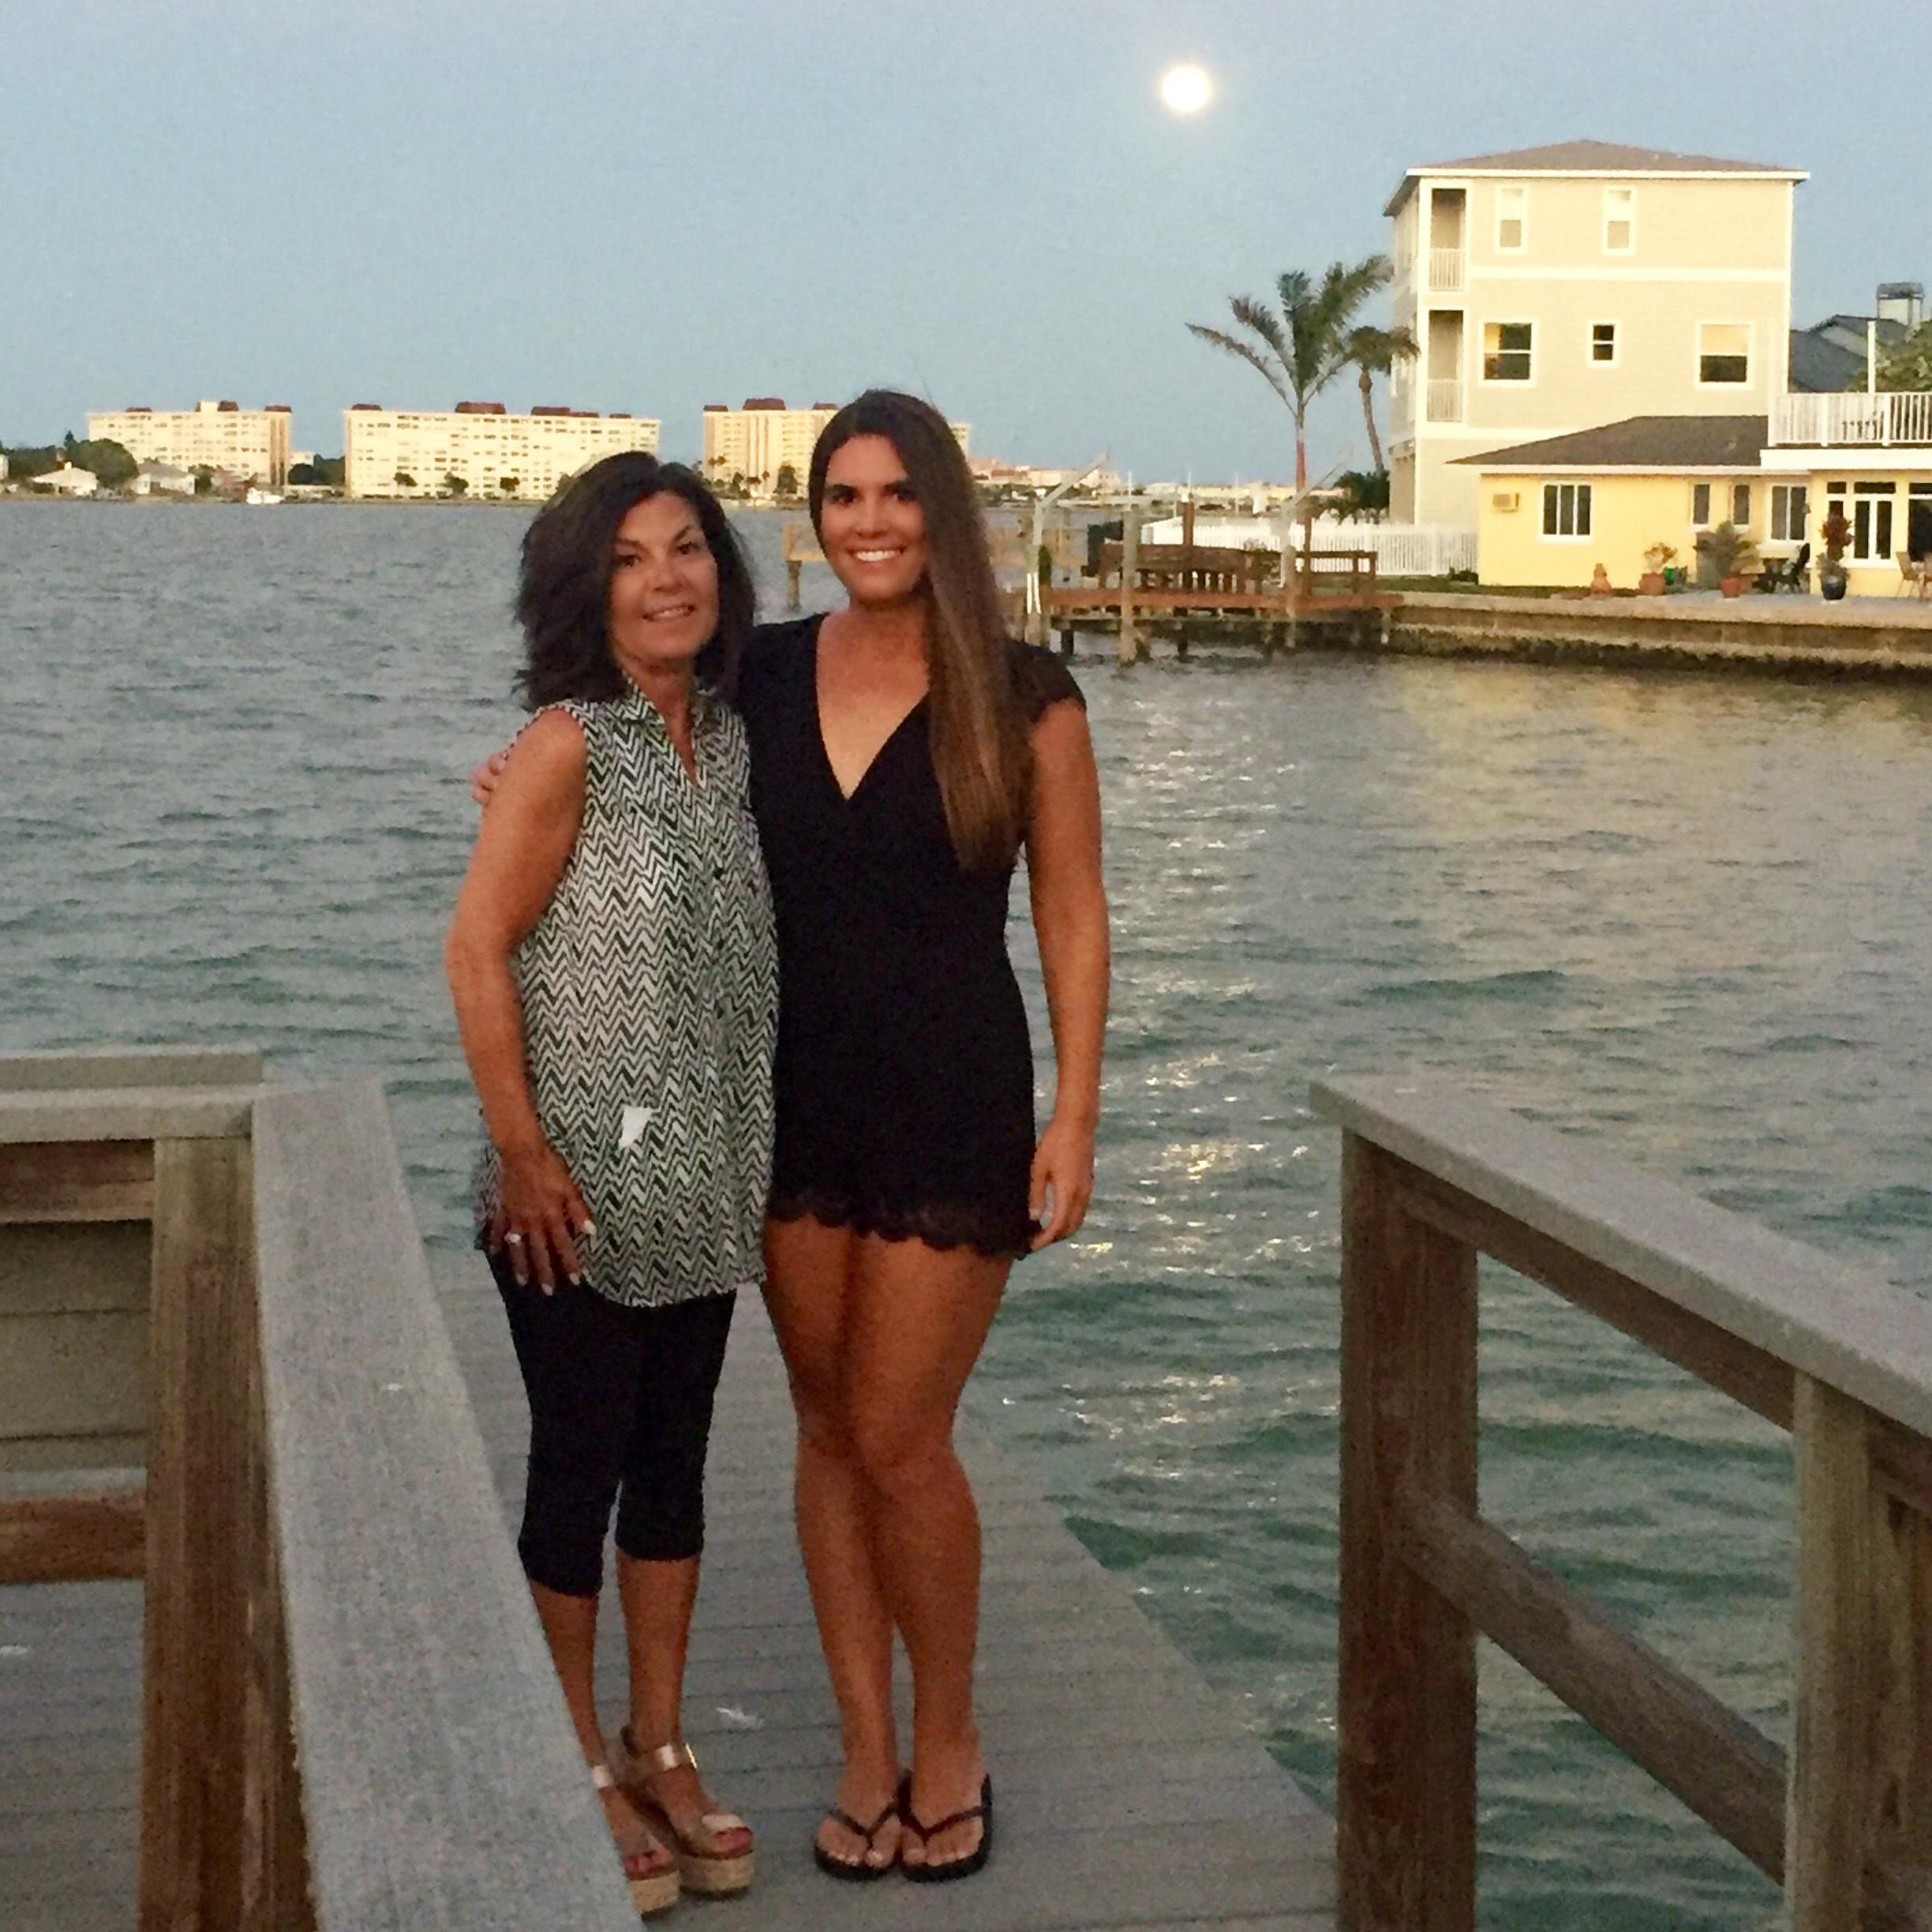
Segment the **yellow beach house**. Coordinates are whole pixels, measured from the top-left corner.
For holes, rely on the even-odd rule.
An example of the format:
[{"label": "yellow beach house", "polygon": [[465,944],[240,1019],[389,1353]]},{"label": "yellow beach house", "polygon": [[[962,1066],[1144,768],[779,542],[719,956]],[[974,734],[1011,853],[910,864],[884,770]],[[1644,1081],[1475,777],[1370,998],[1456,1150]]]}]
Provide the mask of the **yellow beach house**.
[{"label": "yellow beach house", "polygon": [[1643,416],[1461,459],[1460,466],[1476,479],[1479,580],[1485,586],[1589,586],[1600,564],[1614,589],[1634,590],[1653,546],[1668,546],[1678,567],[1694,571],[1698,537],[1723,522],[1750,537],[1762,561],[1783,560],[1807,540],[1811,497],[1809,475],[1768,475],[1761,466],[1769,427],[1765,415]]},{"label": "yellow beach house", "polygon": [[1921,587],[1932,560],[1932,391],[1855,393],[1788,395],[1774,413],[1762,462],[1772,486],[1803,489],[1815,509],[1811,540],[1817,554],[1824,519],[1835,510],[1848,527],[1844,556],[1848,593],[1890,595]]},{"label": "yellow beach house", "polygon": [[1391,384],[1391,515],[1396,522],[1474,526],[1479,476],[1460,459],[1642,417],[1768,417],[1786,391],[1794,189],[1807,175],[1797,169],[1582,140],[1411,167],[1386,209],[1392,222],[1393,320],[1413,331],[1420,353],[1396,368]]}]

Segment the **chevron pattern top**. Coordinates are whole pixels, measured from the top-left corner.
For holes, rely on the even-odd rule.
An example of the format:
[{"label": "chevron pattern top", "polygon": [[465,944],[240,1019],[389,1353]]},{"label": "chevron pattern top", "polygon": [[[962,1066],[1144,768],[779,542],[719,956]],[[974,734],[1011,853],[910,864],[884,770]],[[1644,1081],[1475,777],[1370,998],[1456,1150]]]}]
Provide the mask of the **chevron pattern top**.
[{"label": "chevron pattern top", "polygon": [[[720,700],[700,694],[693,724],[699,779],[688,777],[659,712],[640,692],[614,700],[560,704],[584,731],[587,755],[583,815],[575,849],[548,909],[515,954],[533,1094],[546,1137],[570,1169],[594,1217],[595,1233],[580,1249],[590,1285],[613,1301],[651,1308],[758,1284],[772,1142],[771,1064],[776,1023],[777,971],[771,900],[748,798],[747,741],[739,716]],[[477,1179],[479,1222],[493,1213],[501,1176],[494,1151],[486,1144]]]}]

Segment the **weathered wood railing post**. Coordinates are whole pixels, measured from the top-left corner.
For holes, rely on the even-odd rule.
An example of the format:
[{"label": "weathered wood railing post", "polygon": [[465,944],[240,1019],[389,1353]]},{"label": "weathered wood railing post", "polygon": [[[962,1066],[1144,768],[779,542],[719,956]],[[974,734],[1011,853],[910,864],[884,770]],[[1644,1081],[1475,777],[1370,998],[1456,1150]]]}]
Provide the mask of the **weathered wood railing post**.
[{"label": "weathered wood railing post", "polygon": [[1405,1562],[1402,1523],[1413,1499],[1436,1500],[1470,1514],[1477,1503],[1476,1257],[1470,1248],[1403,1211],[1394,1157],[1350,1133],[1343,1150],[1342,1357],[1338,1891],[1344,1932],[1471,1932],[1474,1922],[1476,1676],[1473,1626]]},{"label": "weathered wood railing post", "polygon": [[[1932,1316],[1919,1299],[1447,1086],[1414,1076],[1317,1087],[1316,1107],[1344,1128],[1338,1896],[1342,1932],[1467,1932],[1473,1920],[1473,1633],[1486,1634],[1785,1889],[1788,1932],[1932,1932]],[[1477,1255],[1495,1256],[1795,1436],[1794,1733],[1789,1753],[1537,1561],[1476,1508],[1474,1286]]]},{"label": "weathered wood railing post", "polygon": [[1123,511],[1121,549],[1120,623],[1117,658],[1122,665],[1136,663],[1142,655],[1136,631],[1134,598],[1139,567],[1140,512],[1130,503]]}]

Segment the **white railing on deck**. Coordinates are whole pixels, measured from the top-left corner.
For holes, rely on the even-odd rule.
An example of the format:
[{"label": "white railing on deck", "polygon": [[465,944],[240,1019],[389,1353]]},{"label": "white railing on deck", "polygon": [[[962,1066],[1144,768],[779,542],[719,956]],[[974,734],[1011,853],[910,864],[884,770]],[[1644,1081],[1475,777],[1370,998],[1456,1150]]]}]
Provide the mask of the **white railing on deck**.
[{"label": "white railing on deck", "polygon": [[[1312,523],[1312,547],[1316,553],[1372,550],[1382,575],[1435,576],[1476,567],[1476,531],[1458,526],[1378,522],[1320,517]],[[1282,518],[1197,515],[1194,526],[1194,543],[1201,547],[1279,550],[1283,544]],[[1183,520],[1176,517],[1143,525],[1140,539],[1148,545],[1177,545],[1183,541]],[[1287,534],[1290,548],[1301,549],[1303,527],[1296,521]]]},{"label": "white railing on deck", "polygon": [[1830,394],[1797,394],[1782,397],[1770,428],[1772,444],[1869,447],[1932,445],[1932,391],[1853,392]]},{"label": "white railing on deck", "polygon": [[1429,252],[1429,286],[1432,291],[1458,291],[1464,286],[1464,251],[1459,247],[1432,247]]},{"label": "white railing on deck", "polygon": [[1458,378],[1430,378],[1428,384],[1427,419],[1432,421],[1455,422],[1462,419],[1462,385]]}]

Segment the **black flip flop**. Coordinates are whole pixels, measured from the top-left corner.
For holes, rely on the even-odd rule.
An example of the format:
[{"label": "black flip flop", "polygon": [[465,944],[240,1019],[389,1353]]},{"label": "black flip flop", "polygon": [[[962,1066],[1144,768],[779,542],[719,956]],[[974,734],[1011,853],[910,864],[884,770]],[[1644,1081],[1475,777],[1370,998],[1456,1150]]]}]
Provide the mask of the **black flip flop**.
[{"label": "black flip flop", "polygon": [[848,1861],[837,1858],[826,1851],[814,1836],[812,1846],[814,1863],[826,1874],[847,1882],[869,1882],[886,1877],[893,1868],[897,1859],[882,1864],[867,1863],[866,1858],[884,1825],[896,1818],[902,1818],[909,1800],[909,1775],[902,1778],[898,1789],[868,1827],[835,1804],[830,1808],[827,1816],[841,1824],[863,1841],[864,1850],[858,1859]]},{"label": "black flip flop", "polygon": [[953,1826],[978,1818],[982,1822],[982,1834],[977,1847],[968,1855],[940,1863],[902,1864],[904,1877],[915,1882],[943,1882],[970,1877],[983,1869],[990,1858],[994,1833],[993,1794],[990,1774],[983,1779],[979,1804],[956,1812],[930,1825],[920,1822],[911,1810],[909,1786],[902,1817],[904,1825],[918,1834],[923,1843]]}]

